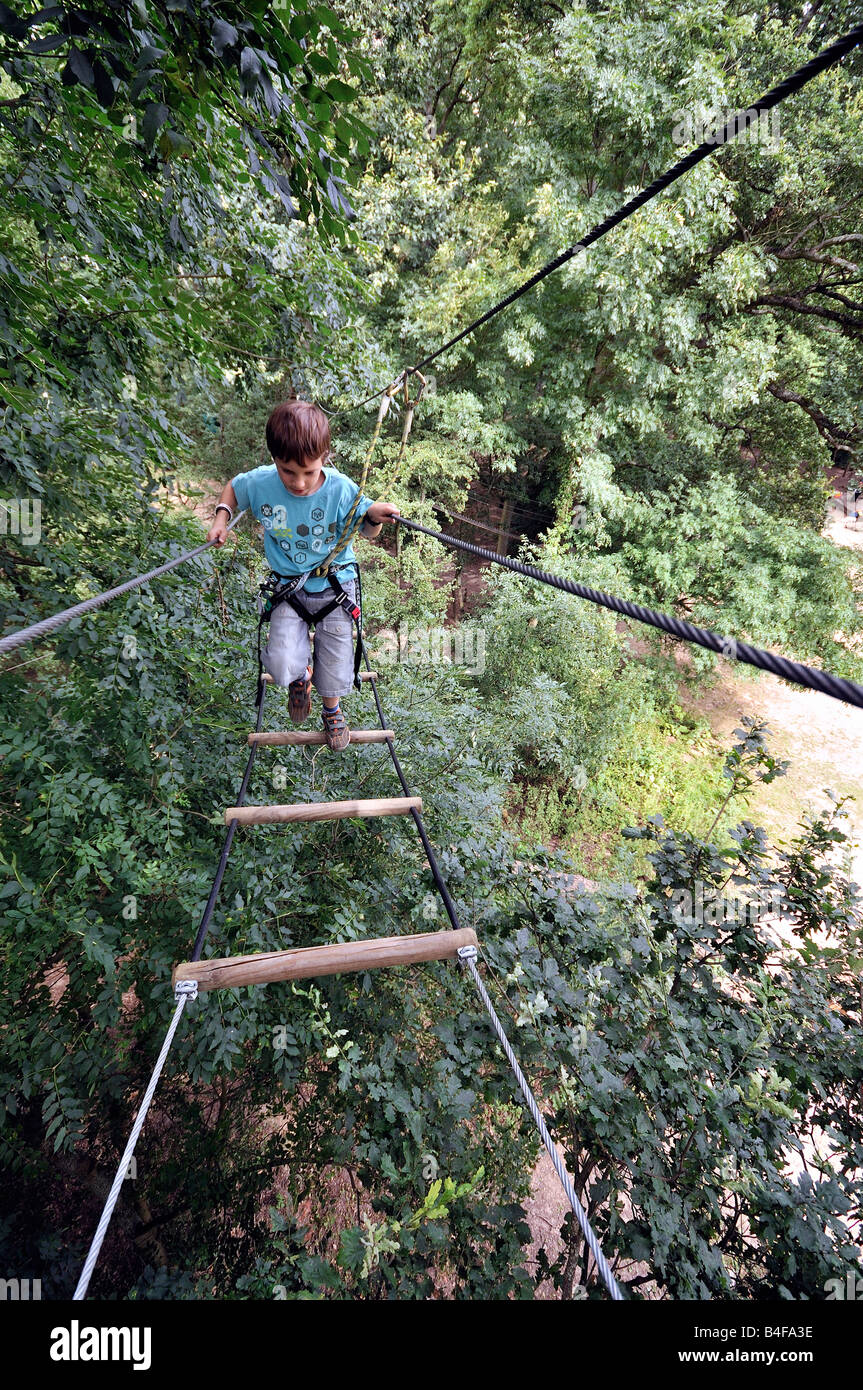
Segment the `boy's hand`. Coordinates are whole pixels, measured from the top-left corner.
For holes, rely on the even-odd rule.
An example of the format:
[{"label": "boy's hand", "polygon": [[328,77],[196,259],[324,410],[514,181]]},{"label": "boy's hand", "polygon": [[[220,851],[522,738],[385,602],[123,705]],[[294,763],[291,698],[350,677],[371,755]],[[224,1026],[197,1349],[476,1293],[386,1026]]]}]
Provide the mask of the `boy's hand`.
[{"label": "boy's hand", "polygon": [[220,512],[214,521],[207,535],[208,542],[213,542],[216,546],[220,546],[225,543],[227,536],[227,519],[225,513]]},{"label": "boy's hand", "polygon": [[364,519],[369,521],[373,525],[379,525],[384,522],[400,515],[399,507],[395,504],[386,502],[375,502],[368,508]]}]

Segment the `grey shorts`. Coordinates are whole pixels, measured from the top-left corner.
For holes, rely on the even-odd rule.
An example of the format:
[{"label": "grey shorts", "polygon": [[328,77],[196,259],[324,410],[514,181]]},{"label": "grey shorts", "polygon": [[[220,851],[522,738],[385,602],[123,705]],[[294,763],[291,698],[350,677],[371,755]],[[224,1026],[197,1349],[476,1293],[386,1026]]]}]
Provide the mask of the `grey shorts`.
[{"label": "grey shorts", "polygon": [[[284,602],[275,609],[269,624],[269,640],[262,654],[264,668],[270,673],[277,684],[286,686],[303,676],[308,665],[312,665],[314,686],[321,696],[330,698],[349,694],[353,687],[354,657],[354,624],[349,614],[341,607],[337,607],[314,628],[313,653],[309,627],[289,603]],[[320,593],[310,593],[300,590],[297,596],[311,614],[325,607],[335,595],[329,587]],[[350,599],[355,602],[355,581],[344,582],[343,588]]]}]

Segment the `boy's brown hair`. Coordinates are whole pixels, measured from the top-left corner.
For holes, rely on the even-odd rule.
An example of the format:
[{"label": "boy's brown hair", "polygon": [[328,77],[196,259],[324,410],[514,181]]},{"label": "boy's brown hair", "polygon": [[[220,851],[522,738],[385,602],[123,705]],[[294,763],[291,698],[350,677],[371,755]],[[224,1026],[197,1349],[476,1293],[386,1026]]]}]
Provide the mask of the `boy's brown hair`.
[{"label": "boy's brown hair", "polygon": [[272,412],[266,425],[266,438],[268,450],[273,458],[284,461],[295,461],[302,467],[308,462],[329,454],[331,443],[331,436],[328,418],[321,408],[313,403],[297,400],[280,403]]}]

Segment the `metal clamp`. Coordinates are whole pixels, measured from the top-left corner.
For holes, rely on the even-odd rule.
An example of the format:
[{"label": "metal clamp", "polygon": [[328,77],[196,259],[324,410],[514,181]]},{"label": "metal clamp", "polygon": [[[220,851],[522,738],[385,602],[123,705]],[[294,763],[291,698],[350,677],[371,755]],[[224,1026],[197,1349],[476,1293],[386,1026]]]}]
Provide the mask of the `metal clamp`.
[{"label": "metal clamp", "polygon": [[404,370],[396,380],[389,385],[383,394],[378,414],[377,425],[379,428],[387,414],[394,397],[404,381],[406,385],[406,374]]},{"label": "metal clamp", "polygon": [[[427,387],[427,379],[415,368],[406,368],[404,374],[404,389],[405,405],[412,415],[413,411],[420,401]],[[410,376],[416,376],[420,384],[416,396],[411,400],[409,390],[409,380]]]},{"label": "metal clamp", "polygon": [[174,992],[175,1001],[179,1003],[182,998],[193,1000],[197,999],[198,995],[198,982],[194,979],[175,981]]},{"label": "metal clamp", "polygon": [[457,955],[459,962],[464,965],[469,961],[476,961],[478,953],[476,948],[472,943],[458,948]]}]

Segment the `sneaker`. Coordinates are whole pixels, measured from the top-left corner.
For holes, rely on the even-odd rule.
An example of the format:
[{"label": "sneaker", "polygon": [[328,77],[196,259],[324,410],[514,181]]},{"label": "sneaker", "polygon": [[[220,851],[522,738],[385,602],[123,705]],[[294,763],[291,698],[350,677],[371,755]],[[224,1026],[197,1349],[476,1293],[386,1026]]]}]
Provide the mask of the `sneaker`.
[{"label": "sneaker", "polygon": [[348,746],[350,739],[350,731],[344,714],[339,706],[331,710],[324,707],[323,712],[323,724],[327,745],[333,751],[341,751]]},{"label": "sneaker", "polygon": [[290,683],[288,687],[289,695],[289,714],[291,721],[295,724],[301,724],[309,717],[311,710],[311,672],[307,666],[306,676]]}]

